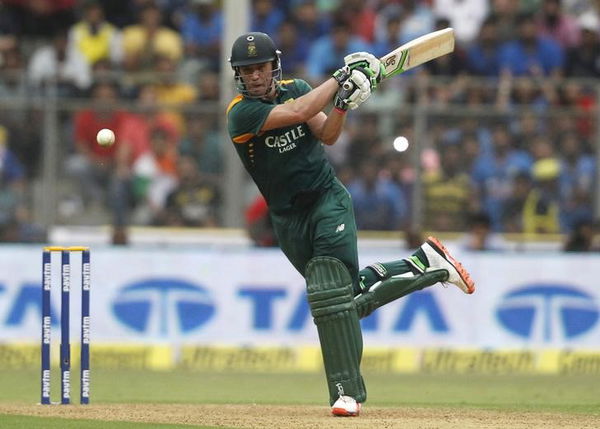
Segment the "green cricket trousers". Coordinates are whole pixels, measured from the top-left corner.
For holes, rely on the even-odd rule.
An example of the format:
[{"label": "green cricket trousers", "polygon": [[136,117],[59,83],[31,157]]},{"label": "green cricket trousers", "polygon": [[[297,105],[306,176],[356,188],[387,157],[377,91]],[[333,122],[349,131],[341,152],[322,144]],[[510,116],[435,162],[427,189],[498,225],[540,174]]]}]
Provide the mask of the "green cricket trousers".
[{"label": "green cricket trousers", "polygon": [[320,193],[311,195],[306,201],[296,205],[295,210],[282,214],[271,214],[274,229],[279,241],[280,248],[298,271],[305,277],[305,268],[310,259],[319,256],[328,256],[336,258],[343,262],[348,269],[353,279],[355,292],[359,290],[358,285],[358,261],[356,224],[350,194],[337,178],[331,182],[331,186]]}]

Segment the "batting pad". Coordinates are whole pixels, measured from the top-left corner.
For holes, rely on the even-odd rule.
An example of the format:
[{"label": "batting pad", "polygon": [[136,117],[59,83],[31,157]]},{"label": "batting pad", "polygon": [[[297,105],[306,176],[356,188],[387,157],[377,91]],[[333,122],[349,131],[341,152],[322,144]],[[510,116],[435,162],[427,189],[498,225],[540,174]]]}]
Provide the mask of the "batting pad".
[{"label": "batting pad", "polygon": [[330,257],[315,257],[308,262],[306,269],[306,275],[308,299],[312,315],[318,331],[330,397],[331,406],[342,395],[352,396],[357,402],[363,403],[366,399],[366,391],[363,379],[360,373],[360,363],[362,355],[362,335],[353,295],[352,281],[349,271],[340,260]]},{"label": "batting pad", "polygon": [[376,309],[403,296],[445,280],[448,275],[446,270],[437,270],[415,275],[411,273],[407,273],[400,276],[392,277],[372,286],[368,291],[360,295],[355,298],[356,309],[360,319],[368,316]]}]

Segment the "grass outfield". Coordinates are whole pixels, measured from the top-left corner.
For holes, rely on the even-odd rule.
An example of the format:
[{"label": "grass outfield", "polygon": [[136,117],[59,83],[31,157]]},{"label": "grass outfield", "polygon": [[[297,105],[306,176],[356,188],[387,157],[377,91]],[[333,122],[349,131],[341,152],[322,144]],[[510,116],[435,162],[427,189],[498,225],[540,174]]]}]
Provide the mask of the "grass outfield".
[{"label": "grass outfield", "polygon": [[[600,380],[594,376],[562,376],[398,375],[367,373],[365,377],[369,393],[368,407],[414,407],[471,410],[485,409],[512,412],[569,413],[597,417],[600,426]],[[318,374],[253,374],[184,372],[112,371],[97,370],[92,373],[91,398],[92,404],[246,404],[297,405],[327,407],[327,398],[323,376]],[[108,426],[96,421],[70,420],[71,427],[61,419],[2,415],[2,404],[34,404],[39,402],[39,371],[0,371],[0,427],[89,428],[111,427],[120,428],[183,427],[179,425],[137,423],[112,423]],[[59,370],[53,370],[52,388],[53,400],[59,401]],[[72,396],[78,403],[78,374],[73,372]],[[211,426],[192,426],[207,428]]]},{"label": "grass outfield", "polygon": [[[576,411],[600,414],[600,379],[595,376],[578,375],[562,376],[398,375],[367,373],[365,378],[369,394],[368,404],[380,406],[458,406],[513,409],[517,410],[536,409],[550,411]],[[114,371],[98,370],[92,372],[91,403],[165,403],[260,404],[317,405],[327,403],[328,398],[323,375],[317,374],[258,374],[224,373],[128,371]],[[10,371],[0,371],[0,402],[38,403],[40,399],[39,371],[14,370]],[[54,369],[52,381],[52,400],[59,401],[59,371]],[[72,397],[78,402],[78,373],[74,371],[72,375]]]}]

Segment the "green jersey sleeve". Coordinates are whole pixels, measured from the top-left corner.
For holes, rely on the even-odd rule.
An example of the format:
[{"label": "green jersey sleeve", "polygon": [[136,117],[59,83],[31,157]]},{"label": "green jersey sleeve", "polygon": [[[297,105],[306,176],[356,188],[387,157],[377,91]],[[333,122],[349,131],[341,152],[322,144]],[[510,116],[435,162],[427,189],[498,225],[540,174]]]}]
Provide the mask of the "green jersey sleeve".
[{"label": "green jersey sleeve", "polygon": [[303,95],[311,91],[312,87],[305,81],[301,79],[294,79],[294,82],[296,86],[297,92],[298,90],[299,95]]},{"label": "green jersey sleeve", "polygon": [[262,102],[258,100],[251,100],[243,98],[238,102],[232,105],[228,112],[228,128],[229,134],[232,140],[237,143],[243,143],[259,133],[270,112],[277,105]]}]

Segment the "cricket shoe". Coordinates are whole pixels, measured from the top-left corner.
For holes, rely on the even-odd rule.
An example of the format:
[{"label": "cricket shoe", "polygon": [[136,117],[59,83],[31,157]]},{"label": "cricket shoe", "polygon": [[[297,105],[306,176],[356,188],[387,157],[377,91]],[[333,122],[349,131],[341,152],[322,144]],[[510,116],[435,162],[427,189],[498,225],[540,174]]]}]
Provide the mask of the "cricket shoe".
[{"label": "cricket shoe", "polygon": [[469,274],[462,264],[452,257],[449,252],[441,242],[433,236],[429,236],[426,241],[421,247],[428,261],[427,271],[443,269],[448,272],[448,278],[445,282],[454,284],[467,294],[472,294],[475,290],[475,285]]},{"label": "cricket shoe", "polygon": [[339,417],[355,417],[359,415],[361,408],[361,404],[359,403],[353,398],[349,396],[341,395],[332,406],[332,415]]}]

